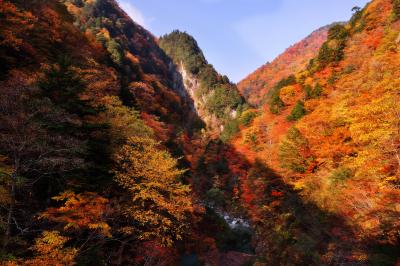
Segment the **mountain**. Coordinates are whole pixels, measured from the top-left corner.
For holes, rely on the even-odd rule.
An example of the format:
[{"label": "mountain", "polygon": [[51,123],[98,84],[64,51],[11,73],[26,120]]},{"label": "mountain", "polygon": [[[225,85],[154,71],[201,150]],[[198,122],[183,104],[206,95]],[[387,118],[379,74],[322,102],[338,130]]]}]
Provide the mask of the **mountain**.
[{"label": "mountain", "polygon": [[107,50],[114,65],[123,74],[121,78],[124,101],[133,101],[128,104],[135,106],[139,109],[160,118],[166,122],[181,125],[186,124],[197,119],[192,115],[193,103],[187,100],[187,97],[174,90],[173,77],[176,73],[170,68],[171,60],[160,48],[155,37],[141,26],[131,20],[115,1],[71,1],[63,1],[70,13],[74,15],[74,25],[80,29],[88,38],[101,44]]},{"label": "mountain", "polygon": [[174,265],[194,252],[194,261],[234,261],[238,264],[254,259],[249,252],[250,234],[246,231],[240,235],[246,239],[239,238],[223,219],[198,199],[194,170],[209,140],[202,117],[210,128],[213,141],[219,142],[220,131],[243,103],[235,85],[220,75],[202,58],[201,70],[209,71],[213,86],[200,88],[205,90],[204,99],[212,95],[219,96],[206,101],[208,105],[204,116],[198,104],[177,67],[182,63],[168,56],[151,33],[131,20],[114,0],[56,0],[14,1],[0,0],[0,88],[2,95],[0,102],[0,240],[2,244],[0,259],[5,265],[93,265],[112,264],[121,265],[144,264],[150,261],[163,261],[168,265]]},{"label": "mountain", "polygon": [[[395,265],[399,264],[400,198],[400,93],[400,0],[373,0],[363,8],[354,8],[350,22],[331,25],[318,45],[308,44],[294,46],[292,53],[296,54],[293,68],[274,70],[277,77],[268,77],[268,86],[262,94],[263,101],[257,102],[257,90],[246,96],[254,105],[247,104],[239,89],[209,63],[194,38],[185,32],[175,31],[157,39],[148,31],[130,19],[114,0],[0,0],[0,260],[2,265],[344,265]],[[290,56],[282,55],[275,65],[290,64]],[[321,35],[314,33],[313,40],[320,40]]]},{"label": "mountain", "polygon": [[225,76],[220,75],[214,68],[205,58],[195,39],[186,32],[175,31],[171,33],[163,36],[159,40],[160,47],[164,50],[166,54],[172,58],[175,63],[175,67],[179,73],[175,78],[177,87],[187,92],[193,100],[196,112],[202,119],[205,123],[207,127],[213,131],[219,132],[223,131],[225,123],[240,116],[243,109],[244,102],[236,86]]},{"label": "mountain", "polygon": [[250,162],[254,162],[253,170],[241,177],[243,200],[248,207],[255,223],[260,223],[257,248],[266,265],[284,264],[315,265],[357,264],[366,265],[395,265],[399,252],[399,177],[399,92],[398,88],[399,66],[399,1],[373,0],[363,9],[355,8],[353,17],[347,24],[335,24],[328,30],[327,39],[306,67],[279,81],[270,88],[258,116],[250,126],[244,127],[231,143],[235,150]]},{"label": "mountain", "polygon": [[326,40],[329,28],[332,26],[328,25],[317,30],[301,41],[293,45],[271,62],[264,65],[238,83],[238,87],[240,91],[244,96],[248,102],[254,105],[260,105],[268,92],[277,82],[284,78],[305,68],[308,64],[310,60],[316,56],[321,46]]}]

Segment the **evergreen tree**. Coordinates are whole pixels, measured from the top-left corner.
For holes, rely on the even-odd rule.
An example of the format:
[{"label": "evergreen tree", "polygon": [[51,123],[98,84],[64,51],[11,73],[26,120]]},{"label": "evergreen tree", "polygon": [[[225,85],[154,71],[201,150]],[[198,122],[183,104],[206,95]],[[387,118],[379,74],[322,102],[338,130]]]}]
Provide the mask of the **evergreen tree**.
[{"label": "evergreen tree", "polygon": [[291,113],[287,118],[290,121],[296,121],[303,117],[306,113],[305,106],[304,108],[304,103],[301,101],[297,101],[297,102],[293,109]]}]

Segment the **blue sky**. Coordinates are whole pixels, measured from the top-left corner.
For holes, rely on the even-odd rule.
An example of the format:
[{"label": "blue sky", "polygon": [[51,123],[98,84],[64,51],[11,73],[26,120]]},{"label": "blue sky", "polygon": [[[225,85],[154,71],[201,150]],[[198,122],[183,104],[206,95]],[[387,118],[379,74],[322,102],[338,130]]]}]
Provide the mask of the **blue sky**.
[{"label": "blue sky", "polygon": [[369,0],[217,0],[119,0],[120,4],[133,19],[157,36],[168,33],[175,29],[186,31],[196,38],[207,59],[220,73],[225,74],[233,81],[237,82],[265,63],[272,60],[292,44],[309,35],[313,30],[336,21],[347,21],[352,15],[351,9],[355,6],[363,7]]}]

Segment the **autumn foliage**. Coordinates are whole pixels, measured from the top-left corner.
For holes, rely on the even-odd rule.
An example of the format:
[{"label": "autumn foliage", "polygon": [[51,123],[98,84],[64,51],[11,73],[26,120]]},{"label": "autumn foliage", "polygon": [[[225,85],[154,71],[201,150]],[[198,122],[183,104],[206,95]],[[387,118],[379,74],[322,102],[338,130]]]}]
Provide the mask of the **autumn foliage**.
[{"label": "autumn foliage", "polygon": [[[242,81],[238,87],[216,71],[206,60],[195,40],[187,34],[177,31],[158,40],[141,26],[132,21],[114,0],[10,1],[0,0],[0,263],[6,265],[301,265],[395,265],[399,263],[400,190],[400,4],[398,0],[373,0],[363,8],[353,7],[353,16],[348,23],[336,23],[318,30]],[[182,80],[182,66],[180,60],[198,84],[192,95]],[[199,107],[196,96],[204,99]]]}]

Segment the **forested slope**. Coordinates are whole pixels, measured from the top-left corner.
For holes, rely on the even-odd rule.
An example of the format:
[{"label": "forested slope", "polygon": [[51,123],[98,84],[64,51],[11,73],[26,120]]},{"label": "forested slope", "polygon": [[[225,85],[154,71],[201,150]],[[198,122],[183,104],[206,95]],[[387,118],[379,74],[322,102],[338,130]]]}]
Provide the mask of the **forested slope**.
[{"label": "forested slope", "polygon": [[271,62],[269,62],[262,66],[237,84],[240,91],[245,97],[248,102],[254,105],[261,105],[265,99],[267,94],[276,83],[292,74],[302,70],[306,67],[311,59],[316,56],[321,46],[326,40],[329,28],[333,25],[329,25],[316,30],[304,39],[288,48],[284,52]]},{"label": "forested slope", "polygon": [[[400,2],[396,0],[373,0],[363,9],[355,8],[351,21],[317,31],[247,79],[250,90],[242,96],[236,86],[209,64],[194,38],[177,30],[158,39],[141,26],[131,20],[114,0],[0,0],[0,260],[2,265],[318,265],[395,265],[399,263],[400,197],[400,99],[399,88]],[[293,61],[293,68],[281,68],[282,62]],[[249,107],[246,98],[258,106]]]},{"label": "forested slope", "polygon": [[[264,261],[268,264],[283,263],[329,264],[356,263],[372,265],[395,265],[399,252],[399,217],[400,212],[399,169],[399,124],[400,98],[398,86],[399,28],[399,1],[374,0],[363,9],[355,8],[353,17],[348,23],[335,25],[329,29],[327,40],[321,47],[318,53],[304,70],[296,72],[279,82],[273,87],[260,111],[260,116],[248,127],[243,128],[232,144],[238,152],[264,169],[272,169],[276,176],[257,170],[242,177],[243,200],[258,224],[260,254],[264,254]],[[259,194],[246,193],[256,188]]]}]

